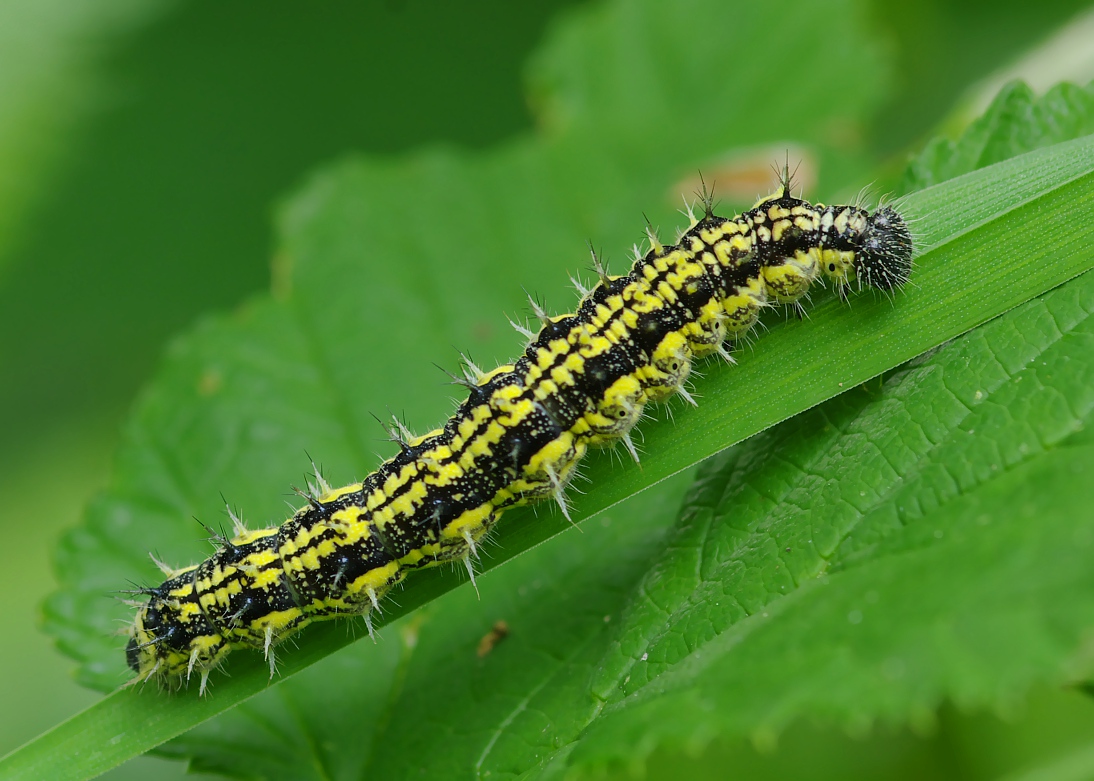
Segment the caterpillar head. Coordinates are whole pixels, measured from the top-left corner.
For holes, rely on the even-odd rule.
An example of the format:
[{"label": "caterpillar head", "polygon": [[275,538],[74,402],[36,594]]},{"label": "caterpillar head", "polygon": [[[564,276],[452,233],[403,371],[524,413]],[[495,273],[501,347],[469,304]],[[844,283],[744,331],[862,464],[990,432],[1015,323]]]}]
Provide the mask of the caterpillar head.
[{"label": "caterpillar head", "polygon": [[856,251],[856,276],[869,286],[889,291],[906,283],[910,275],[912,262],[913,240],[907,223],[892,207],[884,206],[867,217],[867,226],[859,238],[859,245]]},{"label": "caterpillar head", "polygon": [[912,263],[913,239],[905,219],[891,206],[884,206],[872,213],[853,207],[827,207],[822,213],[821,223],[822,243],[822,271],[842,287],[848,285],[853,278],[868,286],[888,291],[903,285],[909,279]]}]

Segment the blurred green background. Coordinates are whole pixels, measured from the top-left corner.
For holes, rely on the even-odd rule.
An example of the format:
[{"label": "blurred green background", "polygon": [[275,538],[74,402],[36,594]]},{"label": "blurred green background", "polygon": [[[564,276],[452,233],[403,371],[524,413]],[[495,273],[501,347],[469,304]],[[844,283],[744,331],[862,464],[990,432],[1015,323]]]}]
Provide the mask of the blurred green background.
[{"label": "blurred green background", "polygon": [[[167,340],[205,313],[228,309],[269,286],[272,210],[316,166],[348,153],[399,155],[434,143],[481,149],[535,129],[522,84],[522,65],[559,15],[578,1],[434,3],[401,0],[322,3],[107,0],[75,5],[55,0],[9,0],[0,7],[0,432],[0,531],[0,609],[6,625],[0,652],[0,755],[96,699],[70,682],[70,665],[38,630],[38,604],[54,586],[49,553],[60,530],[77,522],[83,503],[106,481],[119,428],[143,381],[150,377]],[[941,126],[958,127],[997,82],[1000,71],[1024,61],[1023,75],[1041,88],[1064,78],[1084,83],[1094,76],[1094,33],[1083,2],[876,2],[868,4],[878,34],[898,64],[888,103],[867,125],[878,164],[893,166]],[[915,731],[897,730],[860,739],[801,724],[772,752],[756,752],[750,745],[715,746],[698,757],[658,756],[653,777],[692,777],[704,767],[742,767],[746,776],[847,775],[848,770],[871,777],[996,777],[1034,762],[1041,756],[1072,750],[1081,766],[1085,744],[1094,745],[1094,707],[1082,693],[1043,691],[1005,716],[965,715],[946,708]],[[145,758],[113,773],[112,779],[181,776],[180,766]],[[1029,58],[1029,52],[1066,28],[1074,41],[1053,55]]]}]

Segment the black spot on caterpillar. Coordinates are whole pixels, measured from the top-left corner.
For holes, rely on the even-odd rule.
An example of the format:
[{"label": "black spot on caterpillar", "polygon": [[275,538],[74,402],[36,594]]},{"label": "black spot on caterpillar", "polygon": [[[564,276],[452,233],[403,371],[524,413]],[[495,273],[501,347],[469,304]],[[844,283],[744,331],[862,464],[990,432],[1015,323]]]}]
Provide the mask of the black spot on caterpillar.
[{"label": "black spot on caterpillar", "polygon": [[234,647],[262,648],[273,668],[273,647],[313,621],[355,615],[370,616],[388,592],[415,569],[462,560],[471,576],[478,545],[508,507],[553,499],[569,518],[565,490],[587,449],[622,442],[637,461],[629,434],[649,402],[661,402],[678,393],[694,404],[684,387],[694,360],[718,353],[733,362],[723,341],[740,339],[754,326],[762,309],[774,303],[797,304],[818,277],[826,276],[844,296],[852,281],[888,291],[905,284],[911,270],[912,238],[904,218],[889,205],[870,212],[856,206],[816,206],[792,196],[790,178],[784,169],[780,190],[737,217],[716,217],[710,195],[703,193],[703,211],[673,245],[662,245],[651,231],[648,249],[624,276],[610,276],[593,253],[597,284],[583,293],[575,313],[550,317],[532,302],[541,325],[518,360],[485,373],[466,360],[462,383],[470,394],[443,427],[416,438],[398,420],[389,431],[401,450],[361,482],[335,489],[323,482],[305,497],[308,503],[280,526],[250,532],[237,523],[234,537],[221,539],[219,550],[200,564],[176,570],[165,567],[166,581],[144,590],[125,654],[138,682],[154,679],[173,689],[199,674],[203,693],[209,674]]}]

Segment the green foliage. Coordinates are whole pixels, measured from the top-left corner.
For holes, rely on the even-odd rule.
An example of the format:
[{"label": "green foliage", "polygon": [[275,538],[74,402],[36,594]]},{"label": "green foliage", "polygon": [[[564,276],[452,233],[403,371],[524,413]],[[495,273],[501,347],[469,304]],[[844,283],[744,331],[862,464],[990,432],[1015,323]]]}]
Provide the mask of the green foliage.
[{"label": "green foliage", "polygon": [[1090,527],[1089,481],[1094,479],[1094,363],[1094,274],[1088,273],[911,363],[879,383],[868,383],[718,456],[705,466],[684,504],[681,520],[635,591],[604,658],[619,660],[613,668],[602,665],[590,688],[605,702],[602,713],[568,760],[583,763],[608,756],[627,762],[669,736],[689,741],[706,734],[751,735],[764,740],[802,715],[833,719],[860,733],[874,722],[924,722],[945,697],[968,707],[1009,708],[1034,681],[1078,681],[1091,672],[1089,629],[1094,623],[1094,528]]},{"label": "green foliage", "polygon": [[1040,97],[1035,96],[1028,86],[1020,82],[1012,82],[1004,87],[986,112],[974,121],[957,142],[944,138],[935,138],[909,163],[899,188],[902,193],[915,191],[1035,149],[1094,133],[1094,82],[1082,88],[1068,82],[1059,84]]},{"label": "green foliage", "polygon": [[[382,641],[351,643],[343,623],[312,628],[281,657],[279,684],[268,691],[262,659],[238,651],[208,698],[123,690],[8,761],[10,773],[91,775],[241,703],[163,750],[229,775],[287,778],[481,774],[555,777],[569,768],[640,762],[655,746],[735,734],[767,740],[794,719],[818,716],[860,729],[875,721],[922,722],[945,697],[965,706],[1007,703],[1036,680],[1058,683],[1088,674],[1082,631],[1091,624],[1090,532],[1082,522],[1083,488],[1094,466],[1089,430],[1094,283],[1088,273],[1036,301],[1024,303],[1093,266],[1094,142],[1089,138],[1042,149],[907,198],[922,248],[912,286],[895,298],[857,296],[850,309],[822,295],[807,321],[776,322],[734,368],[711,367],[696,385],[702,406],[643,426],[646,452],[641,470],[594,457],[574,517],[596,519],[480,579],[481,600],[455,571],[422,573],[388,604]],[[842,42],[825,52],[824,68],[864,74],[842,90],[840,99],[792,79],[759,118],[746,109],[764,99],[767,58],[783,9],[737,11],[731,21],[739,46],[692,41],[693,18],[730,26],[721,4],[696,1],[669,14],[622,2],[574,16],[545,48],[533,72],[548,132],[487,156],[435,151],[389,165],[353,159],[319,174],[284,208],[275,296],[254,301],[235,317],[211,320],[178,341],[130,424],[113,485],[58,550],[63,587],[48,605],[49,626],[90,684],[109,691],[126,678],[114,623],[129,614],[101,598],[128,579],[156,580],[147,550],[173,562],[206,555],[193,517],[216,519],[221,489],[252,524],[275,522],[286,514],[276,490],[308,467],[305,448],[341,483],[374,466],[377,429],[369,414],[394,402],[421,428],[446,414],[430,363],[452,364],[451,342],[486,362],[515,354],[518,342],[500,330],[501,311],[519,311],[521,289],[557,290],[586,234],[615,249],[630,243],[640,211],[671,225],[670,184],[730,146],[760,142],[790,125],[817,150],[829,194],[857,180],[868,166],[860,148],[830,131],[878,99],[884,69],[852,6],[801,4],[803,36]],[[487,570],[567,528],[557,514],[509,513],[482,566]],[[612,505],[704,458],[831,398],[706,464],[672,525],[686,480],[667,480],[621,508]],[[938,152],[918,169],[940,181],[984,163],[969,154],[960,166]],[[1022,134],[1020,112],[986,130],[983,148]],[[501,618],[511,635],[483,658],[475,654],[479,639]],[[1016,306],[1011,312],[880,379],[864,383]],[[649,122],[649,117],[684,117],[700,105],[703,122]],[[1011,155],[1043,144],[1010,144]]]}]

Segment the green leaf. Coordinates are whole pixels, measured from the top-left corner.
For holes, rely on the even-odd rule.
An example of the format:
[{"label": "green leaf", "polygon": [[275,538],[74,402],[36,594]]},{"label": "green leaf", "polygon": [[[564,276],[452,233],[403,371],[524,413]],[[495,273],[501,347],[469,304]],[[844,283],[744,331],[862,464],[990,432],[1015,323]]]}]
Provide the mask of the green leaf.
[{"label": "green leaf", "polygon": [[[676,177],[715,155],[719,130],[738,143],[749,139],[752,118],[703,57],[662,57],[661,83],[630,79],[664,32],[614,5],[571,22],[554,45],[573,54],[588,39],[619,57],[617,91],[640,90],[648,116],[676,116],[672,87],[702,77],[713,86],[702,123],[678,124],[678,144],[667,149],[659,131],[635,132],[619,144],[596,123],[558,121],[554,136],[481,158],[438,152],[387,165],[351,161],[318,176],[285,211],[275,299],[256,301],[233,319],[211,321],[178,342],[131,424],[112,487],[57,553],[64,586],[47,607],[51,631],[83,662],[82,679],[110,689],[124,679],[120,641],[107,633],[126,614],[101,598],[127,578],[155,579],[146,550],[176,562],[205,555],[192,515],[215,520],[220,490],[262,524],[285,516],[273,487],[308,469],[305,448],[328,464],[370,466],[378,432],[368,413],[397,398],[413,422],[433,423],[444,414],[430,362],[450,364],[454,342],[485,362],[514,354],[516,341],[501,336],[498,311],[519,311],[520,281],[533,290],[552,289],[576,260],[583,233],[621,247],[643,205],[657,204]],[[385,622],[430,605],[384,632],[380,644],[350,643],[345,623],[310,628],[279,660],[279,678],[300,674],[168,748],[206,769],[289,778],[404,774],[410,757],[430,774],[525,772],[538,761],[561,763],[602,709],[588,687],[619,667],[620,653],[604,656],[665,546],[666,518],[681,483],[674,482],[625,509],[612,509],[574,533],[480,579],[481,603],[467,587],[437,599],[466,578],[437,570],[415,577],[389,605]],[[711,367],[696,387],[703,407],[643,426],[646,451],[641,470],[613,465],[607,453],[590,461],[588,493],[575,502],[575,518],[586,518],[727,446],[856,385],[1086,270],[1094,204],[1094,145],[1089,140],[1047,149],[908,198],[924,248],[912,287],[894,301],[860,296],[850,311],[830,298],[811,311],[809,321],[778,324],[735,369]],[[87,777],[159,743],[267,688],[265,665],[257,655],[237,652],[206,699],[130,689],[112,695],[0,765],[10,776]],[[507,514],[484,572],[569,527],[557,514]],[[813,89],[771,110],[811,118],[822,160],[850,155],[819,140],[843,110]],[[475,647],[498,618],[510,624],[510,636],[480,660]],[[803,18],[819,39],[841,14],[802,5]],[[749,85],[766,71],[755,61],[719,65]],[[698,4],[666,22],[721,18],[721,6]],[[618,708],[590,760],[612,758]],[[754,30],[779,30],[780,10],[752,10]],[[868,50],[848,47],[846,64],[866,72],[875,65]],[[847,162],[831,178],[840,185],[854,177]],[[583,105],[565,93],[558,105]]]},{"label": "green leaf", "polygon": [[860,733],[875,722],[924,724],[944,697],[963,707],[1009,708],[1035,682],[1054,684],[1081,680],[1094,670],[1089,641],[1094,619],[1094,523],[1088,507],[1094,471],[1094,273],[1088,273],[888,376],[839,397],[716,458],[702,470],[677,529],[619,622],[590,688],[604,706],[570,762],[610,759],[632,762],[647,748],[673,737],[691,742],[701,735],[748,735],[767,742],[793,718],[830,718]]},{"label": "green leaf", "polygon": [[1038,98],[1026,84],[1016,81],[1006,85],[995,98],[988,110],[971,124],[956,142],[941,137],[932,141],[909,163],[898,191],[904,193],[915,191],[1035,149],[1094,133],[1094,81],[1084,88],[1068,83],[1060,83]]},{"label": "green leaf", "polygon": [[[613,469],[605,456],[592,464],[593,480],[603,485],[577,504],[579,518],[707,454],[708,438],[731,443],[780,416],[783,403],[799,409],[870,377],[882,363],[896,364],[1026,296],[1032,286],[1049,287],[1092,263],[1085,253],[1094,205],[1094,144],[1088,139],[1036,152],[910,198],[908,208],[924,212],[920,226],[936,247],[922,256],[915,286],[893,303],[859,299],[851,313],[832,300],[815,311],[808,323],[790,323],[764,336],[765,350],[744,357],[737,369],[711,372],[697,387],[707,402],[696,412],[678,416],[675,428],[662,424],[649,427],[648,454],[641,471]],[[475,702],[494,691],[503,709],[521,698],[513,692],[539,690],[555,669],[541,670],[529,690],[527,657],[517,651],[509,680],[500,669],[476,667],[472,648],[494,619],[528,616],[529,654],[565,667],[574,664],[563,649],[578,653],[603,635],[603,617],[617,615],[625,604],[618,584],[638,575],[624,555],[660,549],[656,537],[629,523],[608,526],[621,534],[586,546],[547,546],[498,575],[513,587],[491,586],[491,577],[483,577],[484,604],[475,603],[468,588],[457,593],[382,645],[360,644],[315,667],[296,687],[280,686],[280,698],[265,697],[236,711],[226,724],[242,733],[231,745],[240,746],[263,735],[252,726],[283,711],[289,721],[311,712],[306,702],[324,703],[350,680],[363,680],[353,691],[352,702],[380,704],[385,710],[376,721],[389,724],[395,713],[457,701],[439,693],[444,680],[467,687],[463,694]],[[201,698],[124,690],[51,735],[19,759],[40,770],[43,753],[58,760],[75,755],[87,773],[87,754],[57,750],[58,745],[96,747],[101,763],[147,747],[253,694],[265,686],[263,664],[252,654],[232,660],[230,679],[219,681],[212,697]],[[503,526],[496,555],[483,565],[488,568],[564,527],[557,517],[533,519],[524,513]],[[349,640],[341,626],[328,625],[307,633],[300,649],[286,655],[280,669],[286,677]],[[460,582],[452,573],[425,573],[407,586],[390,616],[407,611]],[[551,685],[551,694],[587,703],[588,678],[576,674],[567,687]],[[343,756],[333,723],[347,716],[341,709],[314,706],[332,720],[322,731],[335,756]],[[405,744],[386,734],[381,755],[367,758],[371,768],[396,760]],[[1045,214],[1067,214],[1068,235],[1055,231],[1058,243],[1045,242]],[[251,342],[238,338],[237,351],[261,367],[274,359]],[[209,394],[207,374],[187,366],[193,394]],[[258,311],[242,326],[270,328],[271,322]],[[570,723],[583,727],[588,714],[569,710]],[[627,544],[626,533],[639,530],[639,548]],[[411,728],[393,731],[407,740],[420,733]],[[583,588],[581,576],[609,580]],[[950,296],[948,307],[932,306],[943,292]],[[994,250],[1005,244],[1023,264],[1015,269],[1015,256]],[[972,202],[969,193],[980,193],[989,206]],[[485,745],[462,735],[468,749]],[[606,593],[607,605],[586,601]],[[436,752],[436,757],[463,757],[463,753]],[[347,673],[354,670],[381,671],[370,676]],[[186,350],[179,350],[178,366],[185,367]],[[193,428],[180,423],[178,437]],[[510,639],[495,654],[502,658]]]},{"label": "green leaf", "polygon": [[[606,640],[604,617],[618,622],[641,578],[658,574],[646,558],[665,547],[638,513],[628,511],[626,523],[613,522],[603,531],[586,524],[587,535],[568,535],[569,546],[547,545],[501,572],[481,579],[484,601],[476,603],[469,588],[457,591],[377,646],[361,642],[307,671],[306,676],[238,709],[206,738],[180,749],[200,755],[199,765],[229,769],[268,754],[279,765],[358,760],[376,769],[411,755],[450,762],[473,761],[502,737],[523,745],[525,728],[508,734],[516,704],[545,691],[559,701],[550,721],[573,741],[590,721],[589,681],[604,664],[582,659]],[[800,409],[870,377],[882,363],[896,364],[1022,298],[1034,287],[1049,287],[1092,264],[1087,253],[1094,196],[1094,142],[1086,139],[1027,155],[909,198],[908,208],[924,213],[919,225],[934,247],[921,257],[915,284],[894,303],[858,299],[850,312],[832,300],[816,309],[808,323],[789,323],[764,336],[764,350],[743,357],[738,368],[712,371],[697,387],[706,402],[699,410],[648,428],[648,454],[641,471],[613,468],[606,456],[592,463],[593,480],[602,485],[577,504],[579,518],[707,454],[708,438],[731,443],[780,416],[783,403]],[[38,771],[74,759],[81,773],[90,773],[180,731],[264,688],[263,663],[253,655],[239,654],[210,698],[121,690],[11,760]],[[439,740],[436,729],[424,734],[410,725],[442,708],[471,703],[488,726],[451,733],[451,747],[413,755],[413,740]],[[558,518],[523,515],[506,522],[499,535],[499,548],[486,569],[565,527]],[[341,626],[327,625],[308,632],[300,649],[285,655],[280,674],[287,677],[349,640]],[[425,573],[409,583],[389,617],[403,613],[460,582],[452,573]],[[473,655],[477,641],[499,617],[514,625],[511,637],[482,663]],[[237,352],[262,368],[274,359],[237,333]],[[1055,243],[1045,241],[1045,213],[1069,216]],[[360,728],[369,723],[388,725],[382,741],[362,745]],[[208,375],[189,364],[192,393],[209,395]],[[311,725],[297,740],[287,741],[291,723]],[[240,328],[272,325],[257,311]],[[329,704],[338,691],[353,703],[344,710]],[[255,725],[283,722],[284,730],[262,731]],[[513,762],[512,748],[489,761]],[[188,351],[179,349],[178,365],[185,368]],[[222,756],[209,746],[235,746]],[[363,759],[345,746],[371,752]],[[338,730],[351,717],[355,730]],[[949,306],[933,306],[945,293]],[[574,746],[553,733],[560,747]],[[194,338],[216,336],[211,328]],[[191,428],[180,422],[179,437]],[[367,707],[382,709],[370,718]]]}]

